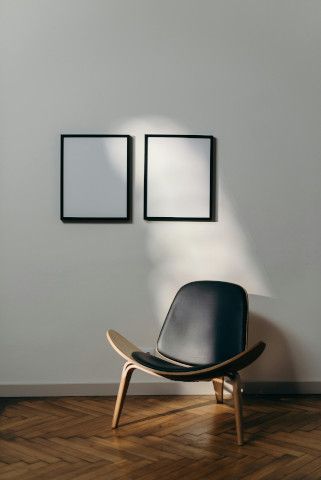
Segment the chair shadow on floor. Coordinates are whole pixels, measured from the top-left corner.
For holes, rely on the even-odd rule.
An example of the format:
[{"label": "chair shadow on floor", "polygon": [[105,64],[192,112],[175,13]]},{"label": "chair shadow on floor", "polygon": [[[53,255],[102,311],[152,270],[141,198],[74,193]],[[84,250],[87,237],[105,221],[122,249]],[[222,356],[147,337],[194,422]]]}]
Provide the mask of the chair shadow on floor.
[{"label": "chair shadow on floor", "polygon": [[[147,415],[136,419],[126,420],[126,418],[121,422],[121,427],[125,427],[130,425],[139,424],[160,418],[164,417],[165,418],[177,414],[191,411],[198,408],[205,407],[213,405],[222,406],[215,403],[215,399],[214,390],[213,391],[213,397],[205,401],[199,401],[201,396],[197,396],[198,402],[192,405],[188,405],[183,407],[177,408],[170,408],[162,412],[151,415]],[[166,399],[161,395],[163,406],[166,405]],[[144,396],[138,396],[142,403],[143,403]],[[170,399],[171,403],[173,402],[175,397],[171,395]],[[130,397],[126,400],[130,402],[130,398],[134,397]],[[117,433],[117,429],[112,431]],[[150,396],[146,397],[150,399]],[[126,410],[126,403],[125,408]]]},{"label": "chair shadow on floor", "polygon": [[22,401],[24,400],[24,399],[12,397],[4,397],[0,398],[0,415],[5,413],[6,408],[10,405],[13,405],[18,404]]}]

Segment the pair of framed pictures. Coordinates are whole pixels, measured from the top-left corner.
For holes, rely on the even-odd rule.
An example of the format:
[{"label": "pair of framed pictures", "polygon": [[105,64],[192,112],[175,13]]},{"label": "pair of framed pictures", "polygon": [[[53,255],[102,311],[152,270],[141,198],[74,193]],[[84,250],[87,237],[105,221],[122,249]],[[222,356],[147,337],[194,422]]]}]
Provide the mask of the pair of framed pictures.
[{"label": "pair of framed pictures", "polygon": [[[128,135],[61,135],[61,220],[65,222],[130,222],[132,217],[132,137]],[[215,141],[214,136],[192,135],[145,135],[144,198],[144,220],[183,221],[214,221],[214,175]]]}]

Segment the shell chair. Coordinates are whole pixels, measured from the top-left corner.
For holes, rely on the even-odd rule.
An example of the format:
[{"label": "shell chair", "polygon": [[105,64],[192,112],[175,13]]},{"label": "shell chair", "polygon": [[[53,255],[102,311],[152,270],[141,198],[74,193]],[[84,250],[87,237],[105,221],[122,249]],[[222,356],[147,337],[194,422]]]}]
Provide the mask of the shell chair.
[{"label": "shell chair", "polygon": [[108,330],[106,336],[111,345],[126,361],[123,367],[111,428],[117,428],[127,390],[132,373],[136,369],[171,380],[189,382],[208,381],[213,382],[217,403],[223,403],[224,377],[228,377],[232,382],[238,446],[243,444],[242,405],[240,377],[238,372],[252,363],[260,356],[265,347],[265,342],[259,342],[250,348],[246,348],[247,338],[248,304],[246,291],[238,285],[220,281],[197,281],[185,285],[179,290],[174,299],[161,330],[157,343],[156,354],[145,353],[114,330]]}]

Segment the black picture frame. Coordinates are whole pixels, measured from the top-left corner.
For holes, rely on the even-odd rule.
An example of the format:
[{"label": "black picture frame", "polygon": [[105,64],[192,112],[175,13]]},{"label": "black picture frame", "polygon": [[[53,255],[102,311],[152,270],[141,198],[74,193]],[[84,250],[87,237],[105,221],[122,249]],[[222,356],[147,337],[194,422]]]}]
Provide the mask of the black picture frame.
[{"label": "black picture frame", "polygon": [[[130,135],[112,134],[61,134],[60,137],[60,220],[66,223],[127,223],[132,221],[132,150],[133,140]],[[126,211],[124,216],[83,216],[65,215],[65,199],[66,195],[65,188],[65,141],[67,139],[78,139],[81,138],[121,138],[126,139],[127,143],[126,156],[127,154],[126,165]]]},{"label": "black picture frame", "polygon": [[[164,134],[145,134],[145,141],[144,166],[144,219],[148,221],[182,221],[205,222],[215,221],[216,211],[215,182],[216,182],[215,172],[216,152],[216,138],[211,135],[186,135]],[[209,192],[208,216],[168,216],[148,215],[148,191],[149,157],[149,140],[154,138],[174,138],[197,139],[206,139],[210,141],[209,159],[208,194]]]}]

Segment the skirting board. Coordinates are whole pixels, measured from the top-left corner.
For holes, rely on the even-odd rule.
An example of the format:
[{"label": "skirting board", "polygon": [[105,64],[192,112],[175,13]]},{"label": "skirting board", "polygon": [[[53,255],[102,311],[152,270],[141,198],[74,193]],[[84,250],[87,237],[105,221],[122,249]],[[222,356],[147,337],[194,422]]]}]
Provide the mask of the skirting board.
[{"label": "skirting board", "polygon": [[[93,384],[83,383],[66,383],[62,384],[0,384],[0,397],[36,397],[59,396],[109,396],[116,395],[118,388],[117,383],[97,383]],[[210,382],[189,383],[175,382],[165,382],[133,383],[129,387],[128,395],[207,395],[213,393],[213,388]],[[243,389],[244,394],[321,394],[321,382],[249,382],[244,384]],[[225,395],[230,396],[230,387],[227,383]]]}]

